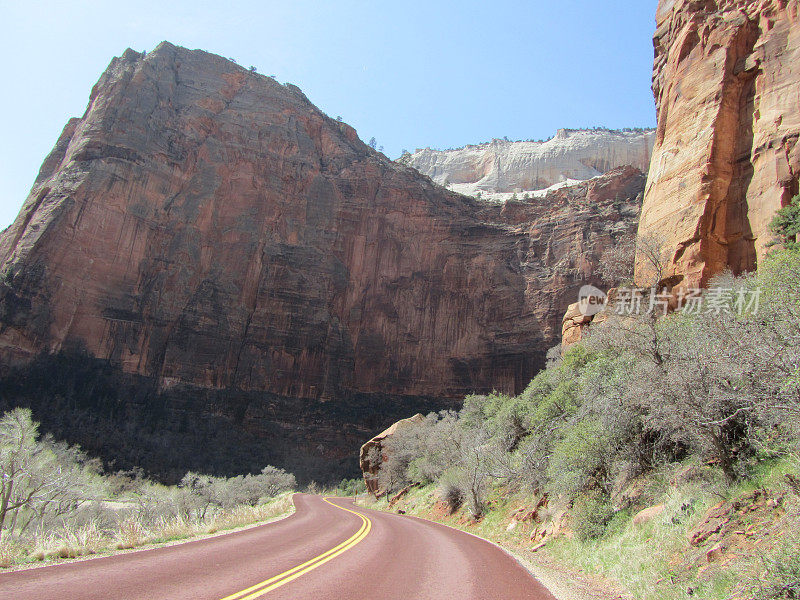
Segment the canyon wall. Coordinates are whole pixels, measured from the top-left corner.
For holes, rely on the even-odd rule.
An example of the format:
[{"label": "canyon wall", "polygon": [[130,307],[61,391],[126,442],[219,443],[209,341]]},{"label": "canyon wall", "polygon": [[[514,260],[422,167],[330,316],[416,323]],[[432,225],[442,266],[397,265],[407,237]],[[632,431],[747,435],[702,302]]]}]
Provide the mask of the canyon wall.
[{"label": "canyon wall", "polygon": [[[191,468],[231,472],[254,468],[259,459],[304,472],[286,456],[296,450],[331,478],[357,472],[357,464],[344,465],[359,442],[404,415],[456,405],[465,394],[493,390],[520,393],[543,363],[545,350],[559,341],[561,317],[584,281],[600,284],[592,269],[603,249],[636,226],[643,187],[642,173],[632,167],[534,200],[491,205],[447,190],[411,168],[393,162],[361,142],[352,127],[323,115],[295,86],[280,84],[215,55],[164,43],[146,55],[129,50],[113,61],[92,91],[85,115],[69,122],[45,162],[15,223],[0,236],[0,395],[4,403],[36,406],[35,416],[53,430],[76,421],[64,436],[125,465],[156,469],[169,462],[169,478],[188,465],[170,449],[183,445]],[[223,445],[231,456],[198,458]]]},{"label": "canyon wall", "polygon": [[[667,284],[692,287],[705,285],[712,276],[729,267],[735,273],[753,269],[772,239],[768,227],[775,212],[797,194],[800,171],[800,149],[797,144],[800,133],[800,2],[795,0],[660,0],[658,8],[653,85],[658,114],[658,125],[639,232],[663,244]],[[637,266],[637,276],[644,280],[647,267],[642,260]]]},{"label": "canyon wall", "polygon": [[441,151],[428,148],[419,150],[401,160],[429,176],[436,182],[458,192],[473,196],[479,193],[484,199],[495,198],[504,200],[513,193],[531,193],[561,184],[587,180],[622,166],[633,166],[647,173],[655,137],[654,130],[637,130],[615,131],[602,129],[588,130],[561,129],[554,137],[546,141],[510,141],[497,139],[485,144],[472,145],[457,149]]},{"label": "canyon wall", "polygon": [[548,191],[543,198],[508,200],[502,203],[486,202],[481,214],[487,221],[504,224],[510,234],[518,237],[520,268],[526,282],[526,296],[550,348],[562,341],[562,322],[566,309],[578,300],[580,287],[587,284],[606,289],[617,282],[603,280],[598,271],[598,265],[603,253],[621,241],[635,237],[646,178],[639,169],[627,165],[587,181]]}]

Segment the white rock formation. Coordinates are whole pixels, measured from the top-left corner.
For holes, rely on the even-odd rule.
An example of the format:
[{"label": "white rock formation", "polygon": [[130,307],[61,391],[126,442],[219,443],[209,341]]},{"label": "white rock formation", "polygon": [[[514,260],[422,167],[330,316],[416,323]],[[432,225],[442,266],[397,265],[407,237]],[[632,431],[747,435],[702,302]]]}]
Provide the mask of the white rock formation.
[{"label": "white rock formation", "polygon": [[475,196],[480,194],[483,199],[505,200],[514,193],[535,196],[543,195],[542,191],[553,186],[559,187],[598,176],[620,166],[631,165],[647,173],[655,138],[655,130],[620,131],[600,130],[578,130],[560,129],[556,136],[544,142],[495,140],[479,145],[469,145],[459,149],[441,151],[428,148],[418,150],[403,161],[430,177],[436,182],[464,194]]}]

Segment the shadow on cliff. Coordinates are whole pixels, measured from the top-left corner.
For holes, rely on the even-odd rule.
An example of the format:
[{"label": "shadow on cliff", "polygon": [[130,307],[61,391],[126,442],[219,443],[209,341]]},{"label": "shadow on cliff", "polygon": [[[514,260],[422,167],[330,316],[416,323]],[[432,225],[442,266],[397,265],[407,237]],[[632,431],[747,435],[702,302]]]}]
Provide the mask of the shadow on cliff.
[{"label": "shadow on cliff", "polygon": [[357,394],[327,402],[289,398],[261,392],[246,392],[232,389],[212,390],[182,385],[160,391],[154,379],[127,374],[110,362],[97,359],[78,349],[42,356],[23,368],[7,371],[0,380],[0,412],[17,406],[30,407],[43,432],[82,447],[89,455],[101,457],[108,471],[142,468],[147,474],[166,483],[176,483],[189,470],[225,476],[258,471],[269,463],[295,473],[299,482],[338,483],[344,477],[359,477],[358,449],[364,441],[393,422],[414,413],[441,409],[441,401],[423,398]]}]

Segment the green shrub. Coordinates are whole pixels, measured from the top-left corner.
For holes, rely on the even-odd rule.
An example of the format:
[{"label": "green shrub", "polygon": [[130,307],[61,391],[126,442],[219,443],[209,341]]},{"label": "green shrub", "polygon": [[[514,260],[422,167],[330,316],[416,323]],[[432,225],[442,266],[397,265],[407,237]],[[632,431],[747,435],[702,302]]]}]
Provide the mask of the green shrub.
[{"label": "green shrub", "polygon": [[366,484],[363,478],[358,478],[348,479],[344,478],[336,489],[336,494],[343,496],[355,496],[366,493]]},{"label": "green shrub", "polygon": [[582,490],[598,486],[603,487],[607,484],[606,460],[609,454],[607,433],[599,421],[588,418],[578,422],[564,432],[563,437],[554,447],[547,471],[550,491],[572,497]]},{"label": "green shrub", "polygon": [[796,250],[800,249],[800,243],[798,243],[798,235],[800,235],[800,195],[793,198],[788,205],[782,208],[777,212],[770,225],[770,229],[778,238],[780,243],[788,250]]},{"label": "green shrub", "polygon": [[608,496],[597,490],[593,490],[579,496],[574,502],[572,511],[573,529],[578,538],[584,541],[597,539],[603,536],[614,516],[614,511]]}]

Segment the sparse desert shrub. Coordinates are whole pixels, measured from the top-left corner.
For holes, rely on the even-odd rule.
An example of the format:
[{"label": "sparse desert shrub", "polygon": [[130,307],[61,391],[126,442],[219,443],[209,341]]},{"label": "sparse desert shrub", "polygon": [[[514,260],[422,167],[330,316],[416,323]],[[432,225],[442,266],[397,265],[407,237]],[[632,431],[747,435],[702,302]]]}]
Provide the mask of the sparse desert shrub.
[{"label": "sparse desert shrub", "polygon": [[445,480],[441,482],[438,490],[438,494],[442,501],[444,502],[451,514],[455,512],[463,505],[465,495],[461,487],[452,481]]},{"label": "sparse desert shrub", "polygon": [[452,411],[443,411],[437,414],[431,414],[427,416],[425,422],[401,433],[401,442],[409,446],[410,454],[407,465],[407,478],[409,482],[424,484],[436,481],[451,467],[458,462],[463,431],[458,414]]}]

